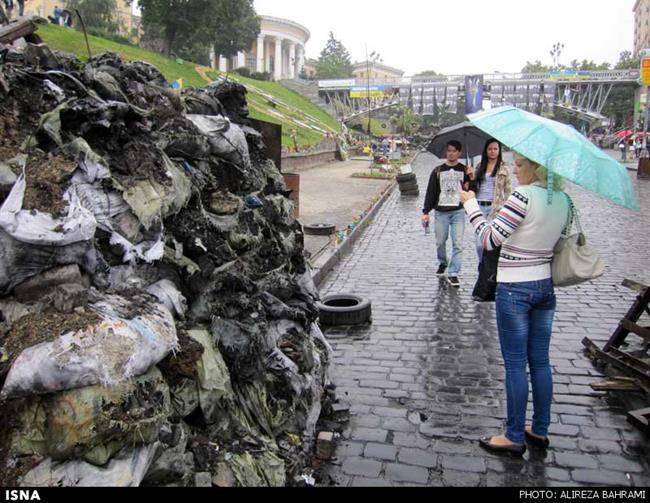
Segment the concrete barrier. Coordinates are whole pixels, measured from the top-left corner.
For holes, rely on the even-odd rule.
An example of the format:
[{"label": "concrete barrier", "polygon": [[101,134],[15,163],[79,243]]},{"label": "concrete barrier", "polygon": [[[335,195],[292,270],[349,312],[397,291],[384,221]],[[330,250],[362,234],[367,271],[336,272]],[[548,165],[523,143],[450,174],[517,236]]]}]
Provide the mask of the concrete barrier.
[{"label": "concrete barrier", "polygon": [[287,153],[282,155],[282,171],[283,173],[303,171],[314,167],[333,162],[337,160],[338,151],[335,149],[315,152],[295,153]]}]

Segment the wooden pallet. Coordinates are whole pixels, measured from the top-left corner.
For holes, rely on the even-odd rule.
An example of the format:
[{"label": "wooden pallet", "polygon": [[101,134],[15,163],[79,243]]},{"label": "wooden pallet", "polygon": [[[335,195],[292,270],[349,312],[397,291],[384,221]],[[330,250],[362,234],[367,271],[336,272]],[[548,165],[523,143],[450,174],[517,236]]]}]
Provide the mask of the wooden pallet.
[{"label": "wooden pallet", "polygon": [[[614,378],[606,382],[592,385],[593,389],[603,391],[644,392],[650,396],[650,365],[644,361],[624,352],[620,349],[631,334],[638,336],[646,342],[650,344],[650,328],[640,326],[638,322],[645,311],[650,315],[650,287],[630,280],[625,280],[622,285],[638,293],[636,300],[626,315],[622,320],[603,350],[599,349],[595,343],[586,337],[583,341],[586,351],[592,360],[608,364],[621,372],[626,376]],[[628,421],[649,434],[650,408],[628,412]]]},{"label": "wooden pallet", "polygon": [[637,324],[644,311],[650,315],[650,287],[630,280],[625,280],[622,285],[639,293],[636,300],[603,350],[606,352],[613,348],[619,349],[631,332],[633,333],[650,343],[650,329],[641,327]]}]

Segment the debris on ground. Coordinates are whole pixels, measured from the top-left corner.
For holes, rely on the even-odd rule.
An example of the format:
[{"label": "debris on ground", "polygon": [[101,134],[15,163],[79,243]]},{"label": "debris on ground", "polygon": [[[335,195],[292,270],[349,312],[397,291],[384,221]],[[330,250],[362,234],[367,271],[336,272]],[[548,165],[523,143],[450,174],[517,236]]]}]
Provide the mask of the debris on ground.
[{"label": "debris on ground", "polygon": [[[172,90],[158,69],[144,62],[126,62],[114,53],[95,56],[86,64],[69,55],[52,52],[29,32],[30,40],[5,39],[6,58],[0,68],[0,311],[0,399],[4,418],[0,425],[0,486],[261,486],[314,485],[313,466],[318,433],[336,427],[335,397],[328,372],[333,352],[316,323],[318,294],[304,257],[303,235],[278,167],[268,158],[261,136],[249,122],[245,88],[235,82],[216,82],[203,89]],[[322,457],[331,456],[334,436],[319,442]]]}]

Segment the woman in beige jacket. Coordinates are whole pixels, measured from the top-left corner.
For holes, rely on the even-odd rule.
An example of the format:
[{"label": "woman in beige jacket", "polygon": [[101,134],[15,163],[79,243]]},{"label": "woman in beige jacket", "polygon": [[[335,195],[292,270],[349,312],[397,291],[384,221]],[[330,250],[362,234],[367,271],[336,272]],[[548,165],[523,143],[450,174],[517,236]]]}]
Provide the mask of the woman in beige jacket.
[{"label": "woman in beige jacket", "polygon": [[[512,185],[510,169],[502,157],[502,147],[499,141],[495,139],[489,139],[485,146],[481,163],[472,176],[471,190],[475,192],[480,209],[487,219],[493,220],[502,208],[512,193]],[[477,253],[480,264],[483,253],[483,247],[479,239],[477,241]]]}]

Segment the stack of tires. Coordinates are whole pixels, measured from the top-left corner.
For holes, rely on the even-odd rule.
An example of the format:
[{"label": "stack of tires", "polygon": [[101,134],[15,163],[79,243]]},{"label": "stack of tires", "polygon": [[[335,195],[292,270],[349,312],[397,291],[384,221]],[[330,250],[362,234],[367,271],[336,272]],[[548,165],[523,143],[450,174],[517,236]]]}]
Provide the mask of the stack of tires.
[{"label": "stack of tires", "polygon": [[397,181],[399,185],[400,191],[403,196],[420,196],[419,188],[416,176],[413,172],[408,174],[401,174],[397,176]]}]

